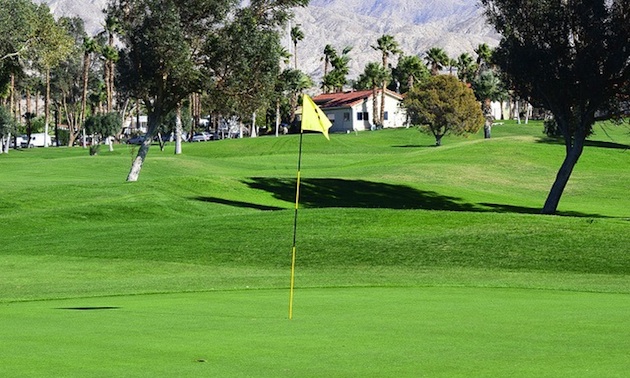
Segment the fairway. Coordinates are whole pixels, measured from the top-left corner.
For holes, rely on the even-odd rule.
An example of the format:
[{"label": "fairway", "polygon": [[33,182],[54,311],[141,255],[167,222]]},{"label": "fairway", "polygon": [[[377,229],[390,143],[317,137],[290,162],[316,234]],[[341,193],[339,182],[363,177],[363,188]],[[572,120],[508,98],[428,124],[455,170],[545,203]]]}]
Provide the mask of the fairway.
[{"label": "fairway", "polygon": [[165,376],[175,371],[177,376],[268,377],[313,376],[345,377],[354,376],[544,376],[621,377],[630,365],[630,324],[628,320],[630,301],[627,294],[608,294],[516,289],[424,287],[420,288],[370,288],[304,289],[297,294],[295,320],[287,321],[286,314],[286,290],[254,290],[62,300],[4,305],[1,310],[3,350],[0,360],[0,375],[5,376]]},{"label": "fairway", "polygon": [[28,149],[0,156],[0,377],[107,377],[161,376],[264,377],[559,377],[623,377],[630,371],[630,196],[630,133],[627,127],[599,124],[570,180],[556,216],[537,215],[561,162],[565,147],[541,135],[542,124],[520,125],[508,122],[493,129],[493,138],[485,141],[481,135],[445,138],[438,149],[431,137],[410,129],[331,135],[330,142],[320,135],[304,135],[302,189],[297,229],[296,287],[293,320],[288,319],[289,289],[298,139],[295,135],[185,144],[183,155],[174,155],[172,145],[161,151],[153,145],[138,182],[124,183],[136,147],[119,145],[94,157],[81,148]]}]

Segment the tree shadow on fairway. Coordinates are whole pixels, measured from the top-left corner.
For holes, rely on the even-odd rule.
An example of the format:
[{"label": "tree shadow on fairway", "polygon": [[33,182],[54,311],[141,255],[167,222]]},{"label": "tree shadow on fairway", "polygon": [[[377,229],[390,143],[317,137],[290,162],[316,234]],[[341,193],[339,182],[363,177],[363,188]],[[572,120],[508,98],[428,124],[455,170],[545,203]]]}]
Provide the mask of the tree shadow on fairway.
[{"label": "tree shadow on fairway", "polygon": [[270,211],[285,210],[285,208],[270,206],[262,205],[240,201],[236,201],[213,197],[199,196],[194,198],[195,200],[205,202],[214,203],[231,206],[244,208],[248,208],[265,211]]},{"label": "tree shadow on fairway", "polygon": [[[474,204],[462,202],[461,198],[452,197],[441,195],[435,192],[418,190],[408,186],[391,184],[361,180],[351,180],[327,178],[301,179],[299,202],[301,206],[308,208],[372,208],[405,209],[443,210],[458,211],[480,211]],[[253,177],[243,183],[254,189],[263,190],[270,193],[276,198],[283,201],[295,202],[296,179],[261,177]]]},{"label": "tree shadow on fairway", "polygon": [[396,148],[433,148],[437,146],[434,144],[425,145],[415,144],[411,144],[407,145],[395,145],[391,147]]},{"label": "tree shadow on fairway", "polygon": [[[613,142],[606,141],[602,141],[586,140],[584,144],[586,148],[587,147],[606,148],[611,149],[615,149],[626,150],[630,149],[630,145]],[[552,138],[546,137],[548,138],[540,138],[536,141],[539,143],[553,144],[564,145],[563,139],[559,138]]]},{"label": "tree shadow on fairway", "polygon": [[[533,214],[541,214],[541,208],[528,207],[511,205],[506,204],[484,203],[478,204],[490,209],[484,210],[489,212],[506,213]],[[562,216],[578,217],[593,218],[611,218],[600,214],[590,214],[572,211],[558,211],[553,215]]]}]

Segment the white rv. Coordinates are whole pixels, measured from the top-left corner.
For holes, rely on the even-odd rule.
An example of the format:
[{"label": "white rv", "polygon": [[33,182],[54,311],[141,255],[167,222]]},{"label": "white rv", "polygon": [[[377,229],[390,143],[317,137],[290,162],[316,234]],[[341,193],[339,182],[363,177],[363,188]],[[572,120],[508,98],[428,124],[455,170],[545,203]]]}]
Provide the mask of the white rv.
[{"label": "white rv", "polygon": [[43,133],[36,133],[32,134],[29,143],[26,142],[27,136],[25,135],[22,136],[23,139],[21,143],[21,148],[39,147],[52,146],[52,141],[50,135]]}]

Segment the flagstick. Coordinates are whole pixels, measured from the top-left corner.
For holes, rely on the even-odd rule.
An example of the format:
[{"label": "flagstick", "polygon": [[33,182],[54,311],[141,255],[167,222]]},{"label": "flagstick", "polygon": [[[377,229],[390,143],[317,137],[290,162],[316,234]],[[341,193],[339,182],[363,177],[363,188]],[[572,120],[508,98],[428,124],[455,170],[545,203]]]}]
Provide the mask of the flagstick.
[{"label": "flagstick", "polygon": [[295,201],[295,208],[293,230],[293,237],[292,254],[291,269],[290,290],[289,313],[289,320],[291,320],[293,316],[293,305],[294,289],[295,273],[296,251],[297,218],[298,214],[299,202],[300,185],[301,167],[302,149],[303,133],[300,131],[299,148],[298,162],[297,173],[296,192]]}]

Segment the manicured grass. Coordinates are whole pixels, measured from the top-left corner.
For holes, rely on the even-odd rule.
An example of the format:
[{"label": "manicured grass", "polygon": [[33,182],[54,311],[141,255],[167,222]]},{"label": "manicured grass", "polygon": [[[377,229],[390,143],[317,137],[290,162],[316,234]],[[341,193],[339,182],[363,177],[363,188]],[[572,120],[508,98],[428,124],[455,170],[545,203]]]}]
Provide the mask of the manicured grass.
[{"label": "manicured grass", "polygon": [[[304,289],[296,299],[297,314],[293,321],[286,321],[286,292],[275,290],[250,290],[127,297],[111,297],[3,305],[3,352],[0,356],[0,373],[4,376],[170,376],[275,377],[311,376],[318,377],[375,376],[402,377],[432,376],[543,376],[620,377],[627,373],[630,359],[627,353],[630,334],[627,317],[630,306],[627,295],[507,289],[439,288],[398,288]],[[14,331],[5,331],[20,328],[19,338]]]},{"label": "manicured grass", "polygon": [[[630,209],[627,185],[630,180],[630,134],[627,128],[599,125],[575,171],[560,205],[560,216],[537,216],[562,159],[564,146],[542,136],[542,124],[518,125],[509,122],[493,128],[493,138],[485,141],[480,135],[445,138],[443,147],[433,147],[433,139],[412,129],[332,135],[330,143],[319,135],[305,135],[299,217],[295,321],[286,320],[298,139],[290,136],[185,144],[183,155],[175,156],[171,145],[162,152],[153,147],[137,183],[124,183],[135,148],[125,145],[91,158],[83,149],[52,148],[16,151],[0,156],[0,221],[3,227],[0,248],[0,376],[173,376],[274,376],[621,376],[630,366],[626,352],[630,322],[626,319],[630,280]],[[98,310],[60,310],[69,307],[118,307]]]}]

